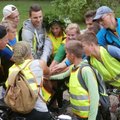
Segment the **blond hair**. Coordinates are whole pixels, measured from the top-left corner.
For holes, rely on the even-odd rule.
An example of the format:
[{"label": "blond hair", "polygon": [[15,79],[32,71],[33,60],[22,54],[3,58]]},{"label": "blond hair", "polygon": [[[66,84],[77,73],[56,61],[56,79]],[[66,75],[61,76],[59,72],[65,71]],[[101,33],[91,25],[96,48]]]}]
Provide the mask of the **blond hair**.
[{"label": "blond hair", "polygon": [[11,21],[9,20],[3,20],[1,23],[1,25],[5,26],[7,31],[14,29],[16,29],[17,26]]},{"label": "blond hair", "polygon": [[76,33],[80,34],[80,28],[78,24],[76,23],[70,23],[67,27],[65,31],[66,33],[71,30],[75,29],[76,31]]}]

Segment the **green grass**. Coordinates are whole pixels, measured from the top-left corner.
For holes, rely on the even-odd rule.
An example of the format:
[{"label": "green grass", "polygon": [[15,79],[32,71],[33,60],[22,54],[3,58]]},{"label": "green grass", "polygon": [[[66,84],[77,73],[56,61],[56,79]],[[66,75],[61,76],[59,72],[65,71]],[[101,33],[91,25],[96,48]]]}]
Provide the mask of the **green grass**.
[{"label": "green grass", "polygon": [[49,13],[54,12],[54,8],[51,4],[50,1],[40,1],[42,0],[36,1],[32,1],[28,0],[30,1],[25,0],[21,1],[20,0],[14,1],[6,1],[8,0],[2,1],[0,0],[0,17],[1,21],[3,17],[2,13],[2,9],[3,9],[5,5],[10,4],[11,4],[15,5],[18,9],[20,13],[20,22],[18,28],[19,30],[22,25],[23,21],[27,19],[29,16],[28,15],[28,11],[30,6],[35,3],[39,4],[42,8],[43,9],[43,13],[45,14]]}]

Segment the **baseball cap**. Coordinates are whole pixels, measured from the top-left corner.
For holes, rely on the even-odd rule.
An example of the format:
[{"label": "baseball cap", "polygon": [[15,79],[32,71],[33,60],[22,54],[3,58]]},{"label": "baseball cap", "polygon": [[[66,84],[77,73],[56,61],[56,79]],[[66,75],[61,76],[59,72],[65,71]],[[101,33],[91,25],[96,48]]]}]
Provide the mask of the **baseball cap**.
[{"label": "baseball cap", "polygon": [[4,18],[6,18],[11,15],[11,14],[17,10],[16,6],[12,5],[6,5],[3,9],[3,14]]},{"label": "baseball cap", "polygon": [[94,16],[93,20],[97,20],[101,18],[104,14],[108,13],[112,13],[113,12],[112,9],[108,8],[110,7],[104,6],[102,6],[97,9],[95,17]]}]

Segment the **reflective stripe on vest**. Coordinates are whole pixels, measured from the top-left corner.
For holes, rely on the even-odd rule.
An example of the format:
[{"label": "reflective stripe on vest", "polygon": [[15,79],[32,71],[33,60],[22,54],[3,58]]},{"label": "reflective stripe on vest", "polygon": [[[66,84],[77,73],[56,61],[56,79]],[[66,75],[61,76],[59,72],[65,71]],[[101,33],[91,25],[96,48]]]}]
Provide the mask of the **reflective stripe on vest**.
[{"label": "reflective stripe on vest", "polygon": [[70,101],[72,108],[73,113],[79,116],[84,118],[88,118],[90,107],[89,95],[87,91],[82,87],[78,80],[78,73],[79,69],[75,70],[77,71],[71,71],[71,74],[69,82],[69,87],[70,97]]},{"label": "reflective stripe on vest", "polygon": [[8,44],[6,44],[6,48],[7,46],[12,52],[13,50],[13,48]]},{"label": "reflective stripe on vest", "polygon": [[36,45],[37,47],[37,42],[35,32],[34,34],[34,38],[32,42],[33,48],[36,54],[37,49]]},{"label": "reflective stripe on vest", "polygon": [[18,32],[16,32],[16,42],[20,41],[19,40],[18,36]]},{"label": "reflective stripe on vest", "polygon": [[71,93],[70,96],[72,98],[78,100],[88,100],[89,99],[87,95],[75,95]]},{"label": "reflective stripe on vest", "polygon": [[71,107],[79,111],[89,111],[90,107],[89,109],[89,106],[76,106],[72,104],[71,103]]},{"label": "reflective stripe on vest", "polygon": [[120,87],[120,62],[110,55],[105,48],[101,47],[100,48],[100,53],[102,62],[99,61],[95,58],[91,56],[90,59],[90,64],[97,69],[99,73],[103,76],[103,81],[104,79],[106,83],[107,82],[114,86],[119,87]]},{"label": "reflective stripe on vest", "polygon": [[27,79],[30,86],[34,91],[35,94],[38,94],[38,87],[37,89],[36,84],[34,78],[30,78],[32,79]]}]

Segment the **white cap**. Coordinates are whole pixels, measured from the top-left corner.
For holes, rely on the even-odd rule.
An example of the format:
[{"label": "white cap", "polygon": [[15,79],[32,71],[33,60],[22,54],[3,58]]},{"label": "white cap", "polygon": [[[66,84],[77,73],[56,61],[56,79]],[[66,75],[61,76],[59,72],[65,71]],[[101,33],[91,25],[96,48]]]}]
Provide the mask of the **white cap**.
[{"label": "white cap", "polygon": [[3,9],[3,17],[6,18],[11,15],[11,14],[17,10],[16,6],[12,5],[6,5]]}]

